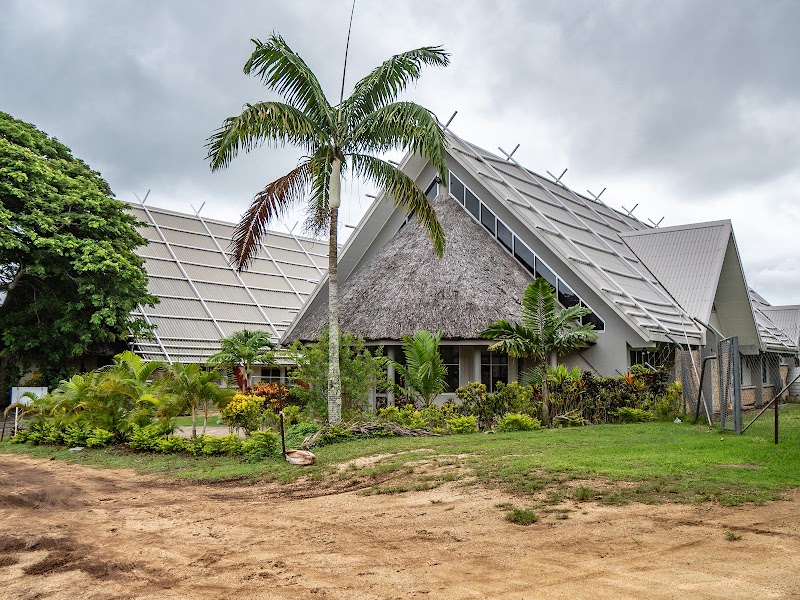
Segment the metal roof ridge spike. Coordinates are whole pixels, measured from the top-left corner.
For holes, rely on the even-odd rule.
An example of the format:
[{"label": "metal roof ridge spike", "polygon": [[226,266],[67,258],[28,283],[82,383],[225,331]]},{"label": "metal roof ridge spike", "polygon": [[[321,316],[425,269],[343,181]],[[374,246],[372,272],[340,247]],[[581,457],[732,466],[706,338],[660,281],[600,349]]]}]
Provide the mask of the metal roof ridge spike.
[{"label": "metal roof ridge spike", "polygon": [[[266,322],[272,330],[272,333],[279,338],[277,330],[274,324],[255,297],[249,287],[241,277],[239,272],[235,269],[231,268],[235,276],[255,305],[258,310],[264,318]],[[227,256],[211,230],[197,210],[196,212],[196,216],[210,236],[215,245],[222,255],[226,262],[229,262]]]},{"label": "metal roof ridge spike", "polygon": [[142,207],[156,230],[159,236],[181,272],[184,276],[200,302],[212,322],[222,337],[225,337],[224,332],[206,303],[202,296],[197,289],[193,281],[174,252],[169,242],[164,235],[159,226],[153,217],[149,209],[142,203]]},{"label": "metal roof ridge spike", "polygon": [[[574,242],[570,237],[565,235],[555,223],[545,214],[528,200],[516,187],[509,184],[505,179],[489,162],[479,155],[475,155],[478,160],[496,173],[513,192],[532,210],[542,219],[551,225],[556,232],[569,244],[606,278],[612,285],[616,287],[627,297],[638,304],[630,294],[612,277]],[[514,159],[510,157],[509,161],[525,173],[535,186],[541,189],[569,212],[574,215],[573,211],[566,207],[549,189],[544,186]],[[649,315],[667,335],[669,331],[655,316]],[[451,133],[452,137],[463,145],[463,140]],[[639,305],[642,310],[647,312],[647,308]],[[638,327],[638,323],[633,322],[634,326]]]},{"label": "metal roof ridge spike", "polygon": [[[646,282],[656,289],[658,294],[663,296],[657,286],[653,286],[649,280],[643,276],[635,266],[630,265],[628,260],[620,253],[609,244],[591,228],[587,226],[581,217],[570,208],[555,194],[534,177],[528,170],[524,168],[514,159],[510,157],[509,161],[526,174],[529,180],[536,186],[541,189],[571,215],[578,222],[588,229],[591,234],[603,244],[612,249],[617,256]],[[602,272],[606,274],[606,278],[633,300],[633,298],[627,292],[610,274],[606,273],[606,269],[596,263],[576,244],[569,237],[565,236],[565,239],[582,254],[597,268]],[[646,307],[640,306],[666,333],[668,329],[660,320],[649,313]],[[544,213],[536,209],[541,218],[551,221]],[[574,195],[571,189],[567,188],[563,183],[559,185]],[[493,169],[487,160],[483,162]],[[561,231],[556,226],[556,230]]]},{"label": "metal roof ridge spike", "polygon": [[[678,312],[694,323],[692,318],[674,298],[671,298],[667,291],[663,290],[648,277],[644,276],[639,269],[632,264],[629,258],[617,250],[595,231],[591,228],[588,228],[594,237],[604,244],[619,258],[630,268],[636,272],[660,297],[673,301],[669,306],[678,308]],[[563,203],[561,203],[564,209],[568,211],[576,219],[585,226],[586,224],[582,218]],[[563,183],[558,183],[561,187],[577,200],[580,196],[576,194],[573,190]],[[638,203],[627,213],[630,217],[638,205]],[[622,276],[628,276],[620,272],[615,273]],[[641,261],[637,261],[644,267],[647,267]],[[599,215],[598,211],[591,210]],[[564,173],[558,178],[560,180]],[[632,217],[640,222],[638,218]],[[557,198],[553,193],[553,197]]]}]

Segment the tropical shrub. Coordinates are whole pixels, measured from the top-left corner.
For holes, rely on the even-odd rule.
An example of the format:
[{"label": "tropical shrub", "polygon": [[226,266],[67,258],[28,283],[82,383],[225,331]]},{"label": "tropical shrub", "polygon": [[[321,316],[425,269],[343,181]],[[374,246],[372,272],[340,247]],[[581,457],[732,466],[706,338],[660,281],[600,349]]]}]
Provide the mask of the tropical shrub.
[{"label": "tropical shrub", "polygon": [[675,382],[669,385],[664,395],[655,398],[653,402],[653,410],[655,418],[659,420],[673,420],[683,412],[685,406],[682,393],[682,387],[680,382]]},{"label": "tropical shrub", "polygon": [[221,421],[230,427],[243,430],[248,434],[261,428],[265,417],[263,403],[263,399],[255,396],[240,394],[236,394],[220,412]]},{"label": "tropical shrub", "polygon": [[213,436],[201,435],[186,442],[186,450],[191,454],[195,456],[206,456],[235,455],[241,453],[243,441],[237,436],[232,434],[225,436],[217,437]]},{"label": "tropical shrub", "polygon": [[260,383],[251,387],[248,393],[252,396],[262,398],[264,405],[269,407],[272,411],[277,412],[285,408],[288,394],[288,389],[284,386],[277,383]]},{"label": "tropical shrub", "polygon": [[620,423],[635,423],[651,421],[653,417],[650,411],[637,408],[625,407],[620,407],[614,414],[616,421]]},{"label": "tropical shrub", "polygon": [[289,427],[285,433],[285,441],[287,449],[296,449],[300,448],[304,440],[310,436],[318,432],[321,427],[319,424],[310,422],[300,422]]},{"label": "tropical shrub", "polygon": [[170,436],[165,438],[163,437],[158,440],[156,450],[162,453],[178,453],[186,450],[187,445],[187,441],[183,438],[175,436]]},{"label": "tropical shrub", "polygon": [[495,391],[488,402],[496,415],[503,415],[507,413],[518,413],[527,415],[531,417],[536,417],[540,415],[541,407],[541,401],[537,398],[533,387],[529,386],[524,386],[515,381],[507,384],[501,382],[495,383]]},{"label": "tropical shrub", "polygon": [[271,431],[266,430],[264,431],[256,431],[248,438],[241,442],[240,452],[244,457],[247,462],[257,462],[273,456],[280,454],[280,443],[278,435]]},{"label": "tropical shrub", "polygon": [[96,427],[91,430],[91,435],[87,438],[86,445],[90,448],[103,448],[111,445],[116,440],[115,435],[113,432],[97,427]]},{"label": "tropical shrub", "polygon": [[130,437],[128,444],[134,449],[142,451],[156,451],[160,450],[160,443],[165,434],[163,427],[157,423],[153,423],[145,426],[141,426],[136,424],[132,426]]},{"label": "tropical shrub", "polygon": [[477,432],[477,418],[473,415],[468,416],[457,416],[446,420],[446,427],[449,432],[453,434],[465,434]]},{"label": "tropical shrub", "polygon": [[538,420],[526,414],[516,413],[507,413],[497,421],[496,430],[500,432],[521,431],[532,431],[540,428],[541,424]]},{"label": "tropical shrub", "polygon": [[91,429],[87,423],[77,423],[75,424],[71,424],[66,426],[63,433],[63,437],[65,445],[72,447],[86,446],[88,438],[91,434]]},{"label": "tropical shrub", "polygon": [[411,399],[418,405],[424,405],[431,404],[436,397],[444,392],[446,387],[446,368],[443,363],[438,347],[442,336],[442,329],[435,334],[425,330],[419,330],[412,336],[402,336],[402,348],[406,364],[391,361],[396,371],[404,383],[404,387],[398,387],[397,392]]},{"label": "tropical shrub", "polygon": [[[378,348],[373,352],[366,348],[364,340],[345,332],[340,338],[340,360],[342,399],[342,410],[364,411],[367,407],[371,389],[386,390],[388,385],[385,368],[388,359],[382,356],[382,348]],[[296,366],[290,373],[291,378],[304,384],[293,388],[290,394],[313,414],[327,419],[328,362],[329,348],[329,336],[327,330],[320,336],[318,341],[305,347],[298,342],[289,347],[289,353]]]}]

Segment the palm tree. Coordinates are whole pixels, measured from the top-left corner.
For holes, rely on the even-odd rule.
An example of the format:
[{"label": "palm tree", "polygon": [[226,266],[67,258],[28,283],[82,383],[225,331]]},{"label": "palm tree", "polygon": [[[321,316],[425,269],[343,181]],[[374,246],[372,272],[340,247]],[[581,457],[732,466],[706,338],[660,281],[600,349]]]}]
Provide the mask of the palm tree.
[{"label": "palm tree", "polygon": [[523,294],[521,323],[512,324],[502,319],[490,325],[481,333],[482,337],[497,341],[489,347],[490,351],[503,352],[514,358],[530,358],[534,360],[533,375],[536,381],[541,381],[543,404],[543,420],[545,424],[550,425],[549,394],[547,371],[550,358],[554,353],[560,356],[572,350],[580,348],[597,339],[597,335],[591,323],[580,325],[580,317],[591,313],[591,309],[578,305],[562,310],[558,309],[556,291],[544,278],[537,278],[526,289]]},{"label": "palm tree", "polygon": [[435,334],[425,330],[419,330],[412,336],[403,336],[403,350],[406,364],[402,365],[393,361],[394,366],[398,374],[403,378],[407,391],[411,394],[419,396],[423,404],[429,404],[439,395],[445,391],[446,385],[446,368],[443,364],[438,347],[443,333],[441,329]]},{"label": "palm tree", "polygon": [[208,407],[218,402],[227,396],[227,392],[219,387],[216,382],[221,376],[220,372],[210,371],[203,371],[199,365],[195,364],[185,365],[181,363],[172,363],[168,368],[160,386],[161,390],[178,398],[178,403],[182,408],[191,410],[192,424],[192,438],[196,438],[196,428],[197,412],[201,406],[205,406],[204,433],[207,423]]},{"label": "palm tree", "polygon": [[249,378],[252,373],[254,364],[274,364],[275,360],[274,351],[278,345],[272,340],[270,334],[265,331],[252,331],[244,329],[220,340],[221,350],[209,357],[207,363],[211,365],[222,365],[234,369],[240,365],[244,372],[245,388],[249,386]]},{"label": "palm tree", "polygon": [[329,313],[328,416],[330,424],[341,421],[341,382],[339,361],[338,254],[337,232],[341,177],[347,173],[366,180],[385,190],[405,212],[413,213],[431,237],[438,257],[444,252],[445,237],[432,205],[410,177],[377,155],[397,148],[418,153],[430,160],[442,179],[446,181],[446,142],[443,129],[432,112],[415,103],[395,101],[399,94],[412,82],[418,79],[423,65],[444,66],[449,64],[448,54],[440,47],[424,47],[394,56],[376,68],[356,84],[349,98],[344,99],[344,74],[339,104],[332,106],[328,101],[315,74],[278,34],[273,33],[265,43],[254,39],[255,49],[244,67],[245,74],[258,76],[267,88],[279,94],[286,102],[265,101],[247,105],[239,116],[228,118],[208,140],[208,157],[212,171],[226,167],[237,154],[263,144],[299,146],[306,154],[292,171],[269,184],[255,196],[251,206],[234,232],[232,244],[234,267],[244,270],[257,254],[260,240],[272,221],[288,211],[292,205],[305,201],[307,216],[305,227],[314,235],[329,230],[329,265],[328,269]]}]

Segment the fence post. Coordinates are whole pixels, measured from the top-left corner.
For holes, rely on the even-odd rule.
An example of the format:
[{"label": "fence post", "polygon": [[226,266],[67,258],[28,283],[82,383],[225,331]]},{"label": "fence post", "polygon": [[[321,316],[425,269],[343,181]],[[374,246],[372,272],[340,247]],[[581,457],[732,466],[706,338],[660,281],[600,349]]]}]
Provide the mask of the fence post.
[{"label": "fence post", "polygon": [[739,352],[738,336],[734,336],[731,340],[731,368],[733,380],[733,398],[734,426],[736,434],[741,436],[742,430],[742,408],[741,387],[742,381],[741,358]]}]

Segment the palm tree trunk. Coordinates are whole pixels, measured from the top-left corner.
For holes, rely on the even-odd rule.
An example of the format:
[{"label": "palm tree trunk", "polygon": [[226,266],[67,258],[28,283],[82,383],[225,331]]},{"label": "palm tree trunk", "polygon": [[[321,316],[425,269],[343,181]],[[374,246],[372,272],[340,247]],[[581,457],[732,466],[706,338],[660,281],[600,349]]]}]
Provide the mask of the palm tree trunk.
[{"label": "palm tree trunk", "polygon": [[209,409],[208,408],[208,401],[204,401],[204,417],[202,433],[204,435],[206,434],[208,418]]},{"label": "palm tree trunk", "polygon": [[193,403],[191,412],[192,420],[192,438],[196,438],[196,408],[194,404]]},{"label": "palm tree trunk", "polygon": [[328,381],[328,424],[335,424],[341,422],[341,382],[339,358],[339,316],[338,293],[338,211],[340,204],[340,181],[341,161],[338,157],[333,159],[329,196],[330,214],[329,259],[328,275],[329,281],[329,358]]},{"label": "palm tree trunk", "polygon": [[541,365],[542,373],[542,413],[543,423],[546,427],[550,427],[550,411],[549,388],[547,380],[547,364],[546,362]]}]

